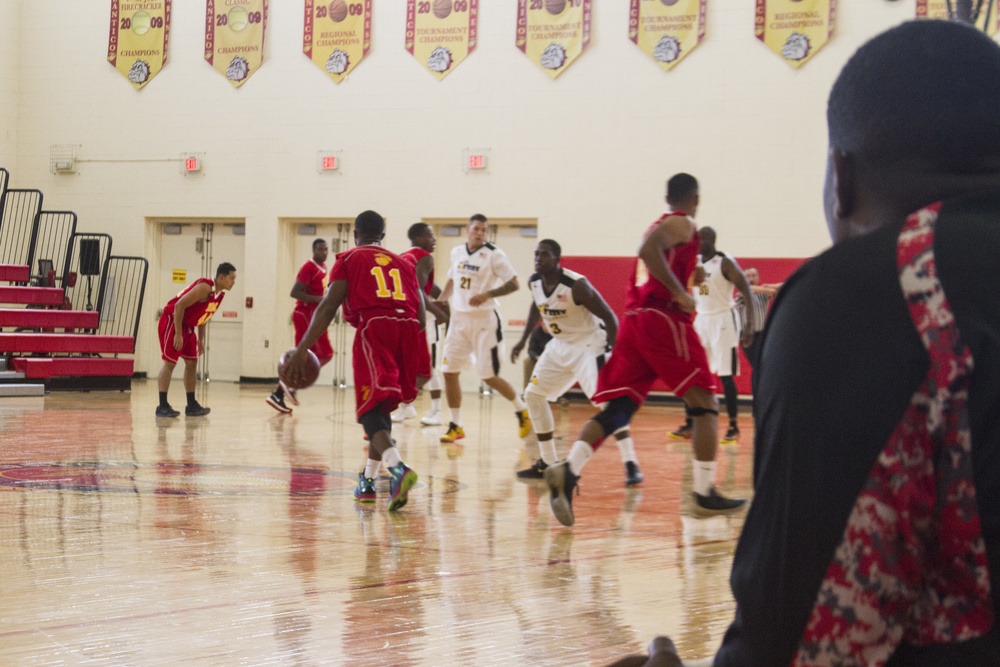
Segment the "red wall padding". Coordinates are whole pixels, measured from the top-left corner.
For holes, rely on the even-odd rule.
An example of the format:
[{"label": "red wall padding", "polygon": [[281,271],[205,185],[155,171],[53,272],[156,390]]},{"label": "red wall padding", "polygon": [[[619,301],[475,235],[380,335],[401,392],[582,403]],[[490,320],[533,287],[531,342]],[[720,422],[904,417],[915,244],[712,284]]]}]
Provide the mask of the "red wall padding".
[{"label": "red wall padding", "polygon": [[[563,266],[584,275],[604,297],[620,319],[624,311],[627,284],[630,278],[635,259],[633,257],[585,256],[564,256],[560,262]],[[784,282],[793,272],[807,260],[803,258],[748,258],[738,257],[737,260],[742,268],[757,267],[763,284]],[[741,375],[737,377],[737,385],[741,394],[751,394],[751,367],[741,352]],[[667,391],[666,387],[659,382],[654,386],[653,391]]]}]

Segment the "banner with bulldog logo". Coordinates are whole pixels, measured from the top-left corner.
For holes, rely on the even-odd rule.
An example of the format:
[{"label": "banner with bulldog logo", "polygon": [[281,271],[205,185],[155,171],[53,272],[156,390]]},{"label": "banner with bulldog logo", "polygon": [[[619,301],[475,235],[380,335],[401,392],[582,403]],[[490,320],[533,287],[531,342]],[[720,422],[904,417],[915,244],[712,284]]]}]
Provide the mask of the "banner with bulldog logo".
[{"label": "banner with bulldog logo", "polygon": [[567,69],[582,53],[589,44],[591,27],[591,0],[518,0],[516,46],[548,75],[554,79]]},{"label": "banner with bulldog logo", "polygon": [[756,37],[793,67],[799,67],[810,60],[829,40],[834,28],[836,0],[756,0],[755,23],[755,33]]},{"label": "banner with bulldog logo", "polygon": [[477,40],[478,18],[478,0],[407,0],[405,48],[439,80],[443,79],[475,49]]},{"label": "banner with bulldog logo", "polygon": [[655,61],[665,70],[669,71],[693,50],[704,39],[707,0],[631,0],[629,24],[629,37],[640,49]]},{"label": "banner with bulldog logo", "polygon": [[337,83],[341,82],[367,54],[371,45],[371,30],[372,0],[333,0],[329,2],[322,0],[305,0],[305,14],[303,51],[316,65],[322,69]]},{"label": "banner with bulldog logo", "polygon": [[205,53],[205,59],[235,87],[241,86],[262,65],[268,0],[206,0]]},{"label": "banner with bulldog logo", "polygon": [[111,21],[107,60],[138,89],[143,88],[162,68],[166,62],[171,13],[171,0],[111,0]]}]

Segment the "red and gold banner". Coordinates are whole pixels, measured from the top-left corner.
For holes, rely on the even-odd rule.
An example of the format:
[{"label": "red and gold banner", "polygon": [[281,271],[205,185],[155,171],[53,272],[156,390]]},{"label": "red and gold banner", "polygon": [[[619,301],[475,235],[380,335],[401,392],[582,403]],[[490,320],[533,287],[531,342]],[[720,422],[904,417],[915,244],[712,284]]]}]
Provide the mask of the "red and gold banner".
[{"label": "red and gold banner", "polygon": [[405,44],[406,49],[436,77],[440,80],[446,76],[475,49],[477,41],[478,19],[478,0],[407,0],[407,10]]},{"label": "red and gold banner", "polygon": [[[976,22],[977,28],[991,36],[997,35],[1000,25],[1000,16],[998,10],[997,1],[985,1]],[[949,20],[948,5],[947,0],[916,0],[916,19],[934,19]],[[950,0],[953,10],[956,4],[956,0]]]},{"label": "red and gold banner", "polygon": [[305,14],[303,52],[337,83],[341,82],[368,53],[371,43],[372,0],[305,0]]},{"label": "red and gold banner", "polygon": [[591,25],[591,0],[518,0],[516,46],[552,78],[559,76],[583,51],[589,44]]},{"label": "red and gold banner", "polygon": [[756,37],[793,67],[799,67],[812,58],[829,40],[834,28],[836,0],[756,0],[755,23],[755,33]]},{"label": "red and gold banner", "polygon": [[171,0],[112,0],[108,54],[108,61],[138,89],[143,88],[162,68],[166,62],[171,12]]},{"label": "red and gold banner", "polygon": [[268,0],[206,0],[205,53],[205,59],[235,87],[240,86],[262,65]]},{"label": "red and gold banner", "polygon": [[670,70],[692,51],[704,39],[707,0],[631,0],[629,27],[629,38],[645,53],[658,63],[665,70]]}]

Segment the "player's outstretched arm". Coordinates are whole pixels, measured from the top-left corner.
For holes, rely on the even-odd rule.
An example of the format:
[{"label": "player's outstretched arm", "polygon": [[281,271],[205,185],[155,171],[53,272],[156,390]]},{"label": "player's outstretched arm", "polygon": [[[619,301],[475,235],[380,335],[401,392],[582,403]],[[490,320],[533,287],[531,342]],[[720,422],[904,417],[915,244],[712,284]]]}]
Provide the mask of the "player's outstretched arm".
[{"label": "player's outstretched arm", "polygon": [[694,233],[694,228],[690,220],[684,216],[670,216],[647,235],[639,249],[639,256],[645,264],[651,276],[662,283],[671,293],[683,312],[693,312],[695,308],[694,299],[672,271],[664,254],[673,247],[689,243]]},{"label": "player's outstretched arm", "polygon": [[533,301],[529,307],[529,311],[527,316],[525,328],[519,341],[512,349],[511,354],[511,362],[515,363],[521,352],[522,352],[527,341],[540,322],[541,316],[536,306]]},{"label": "player's outstretched arm", "polygon": [[[737,261],[729,257],[723,257],[721,268],[724,277],[736,286],[746,304],[752,304],[752,293],[750,285]],[[755,315],[753,307],[744,308],[746,320],[745,325],[740,333],[741,344],[745,347],[752,343],[755,329]]]},{"label": "player's outstretched arm", "polygon": [[609,347],[613,347],[616,341],[618,326],[618,318],[600,293],[586,280],[586,279],[582,278],[574,282],[572,290],[573,299],[576,304],[584,307],[603,321],[607,337],[607,343]]}]

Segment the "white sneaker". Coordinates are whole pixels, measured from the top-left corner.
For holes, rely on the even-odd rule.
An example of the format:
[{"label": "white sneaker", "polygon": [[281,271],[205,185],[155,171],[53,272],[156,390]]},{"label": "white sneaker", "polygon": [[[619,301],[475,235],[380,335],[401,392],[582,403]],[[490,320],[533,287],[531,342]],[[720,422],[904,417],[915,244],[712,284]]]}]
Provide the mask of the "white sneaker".
[{"label": "white sneaker", "polygon": [[391,418],[392,422],[397,423],[403,422],[403,421],[417,416],[417,412],[415,408],[412,404],[401,404],[398,409],[391,414]]},{"label": "white sneaker", "polygon": [[440,410],[433,410],[420,420],[421,425],[432,426],[442,425],[443,423]]}]

